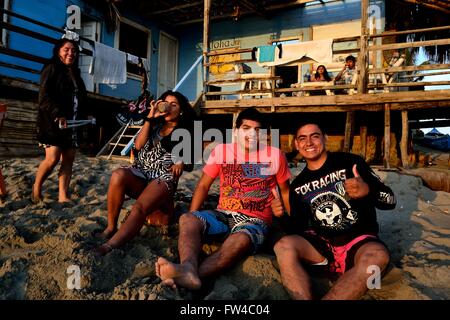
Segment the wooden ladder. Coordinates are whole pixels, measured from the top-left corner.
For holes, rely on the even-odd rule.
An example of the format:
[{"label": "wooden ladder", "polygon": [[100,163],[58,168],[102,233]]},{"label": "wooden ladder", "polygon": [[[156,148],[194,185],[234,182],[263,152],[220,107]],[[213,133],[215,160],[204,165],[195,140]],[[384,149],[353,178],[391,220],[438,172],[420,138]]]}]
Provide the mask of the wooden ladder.
[{"label": "wooden ladder", "polygon": [[122,126],[104,146],[97,154],[97,157],[104,157],[108,160],[112,159],[127,159],[129,156],[121,156],[120,151],[132,140],[133,140],[136,134],[142,126],[131,125],[129,121],[126,125]]}]

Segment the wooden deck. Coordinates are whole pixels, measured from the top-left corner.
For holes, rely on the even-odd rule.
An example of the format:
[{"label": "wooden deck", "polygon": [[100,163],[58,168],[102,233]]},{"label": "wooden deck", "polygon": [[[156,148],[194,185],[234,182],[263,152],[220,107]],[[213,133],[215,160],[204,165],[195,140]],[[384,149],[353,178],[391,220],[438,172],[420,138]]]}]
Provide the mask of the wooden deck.
[{"label": "wooden deck", "polygon": [[390,104],[391,110],[404,111],[402,110],[429,109],[432,114],[433,109],[450,108],[450,90],[435,90],[431,91],[411,91],[370,94],[340,95],[328,96],[286,97],[245,99],[233,100],[209,100],[203,101],[202,112],[206,114],[228,114],[238,112],[240,108],[255,107],[264,112],[290,113],[295,112],[336,112],[359,111],[379,112],[384,110],[385,104]]}]

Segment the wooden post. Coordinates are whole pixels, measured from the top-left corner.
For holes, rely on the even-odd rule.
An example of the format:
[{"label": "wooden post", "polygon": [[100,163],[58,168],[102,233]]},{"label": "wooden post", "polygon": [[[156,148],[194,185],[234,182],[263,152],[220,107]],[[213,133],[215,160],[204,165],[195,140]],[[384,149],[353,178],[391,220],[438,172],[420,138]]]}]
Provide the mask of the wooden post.
[{"label": "wooden post", "polygon": [[361,0],[361,28],[360,49],[358,65],[359,74],[358,77],[358,94],[367,93],[367,73],[368,65],[367,67],[368,61],[368,41],[369,37],[368,22],[368,0]]},{"label": "wooden post", "polygon": [[390,159],[390,131],[391,133],[390,126],[390,103],[389,105],[388,103],[384,105],[385,109],[384,116],[384,124],[385,128],[384,133],[384,167],[389,169],[390,167],[389,161]]},{"label": "wooden post", "polygon": [[362,157],[366,160],[367,152],[367,126],[364,115],[365,116],[364,112],[362,112],[361,122],[360,129],[360,137],[361,151],[360,153]]},{"label": "wooden post", "polygon": [[350,152],[353,135],[354,119],[354,111],[348,111],[346,115],[345,138],[344,136],[344,146],[343,151],[346,152]]},{"label": "wooden post", "polygon": [[204,0],[204,15],[203,38],[203,94],[203,101],[207,100],[206,99],[206,94],[208,90],[207,83],[209,79],[209,59],[207,55],[209,51],[209,32],[210,14],[211,0]]},{"label": "wooden post", "polygon": [[401,157],[402,161],[402,165],[405,169],[409,167],[408,154],[408,136],[409,132],[408,117],[408,111],[404,109],[401,113],[402,119],[402,133],[400,145]]},{"label": "wooden post", "polygon": [[232,143],[235,143],[236,142],[234,134],[234,131],[237,118],[239,114],[239,112],[233,112],[233,116],[231,128],[233,129],[232,139]]}]

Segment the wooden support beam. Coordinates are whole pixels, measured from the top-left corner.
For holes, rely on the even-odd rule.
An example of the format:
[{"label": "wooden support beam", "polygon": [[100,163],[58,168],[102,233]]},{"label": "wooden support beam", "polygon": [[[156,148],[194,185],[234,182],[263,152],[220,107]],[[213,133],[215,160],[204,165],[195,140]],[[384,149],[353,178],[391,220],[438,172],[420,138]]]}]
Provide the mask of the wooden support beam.
[{"label": "wooden support beam", "polygon": [[409,132],[408,121],[408,111],[405,110],[401,112],[402,120],[402,134],[401,136],[400,147],[402,164],[403,168],[409,168],[408,153],[408,136]]},{"label": "wooden support beam", "polygon": [[153,16],[157,15],[166,14],[170,12],[177,11],[193,7],[199,6],[204,3],[202,2],[204,1],[195,1],[197,2],[193,2],[187,3],[182,5],[170,6],[170,8],[154,11],[147,14],[145,15],[148,16]]},{"label": "wooden support beam", "polygon": [[450,101],[450,90],[435,90],[431,92],[433,93],[420,91],[382,93],[378,94],[351,95],[317,96],[295,97],[277,97],[269,99],[254,99],[226,100],[208,101],[204,108],[218,108],[243,107],[262,107],[274,105],[279,109],[279,107],[287,107],[288,109],[294,107],[304,108],[317,107],[328,107],[336,111],[358,110],[377,111],[383,110],[382,104],[387,103],[396,103],[398,110],[401,110],[403,104],[424,104],[437,105],[443,102]]},{"label": "wooden support beam", "polygon": [[[48,24],[40,22],[41,21],[35,20],[30,18],[12,11],[1,8],[0,7],[0,11],[1,15],[5,14],[9,16],[15,17],[28,22],[32,23],[36,25],[41,26],[54,31],[59,32],[63,34],[65,33],[65,30],[61,28],[58,28]],[[93,40],[83,37],[80,36],[80,39],[93,45],[95,43]]]},{"label": "wooden support beam", "polygon": [[350,152],[353,137],[354,119],[354,111],[351,111],[347,112],[346,117],[345,133],[343,151],[346,152]]},{"label": "wooden support beam", "polygon": [[450,29],[450,26],[443,26],[441,27],[426,28],[420,29],[414,29],[402,31],[391,31],[385,32],[378,34],[372,34],[371,33],[370,38],[382,37],[385,37],[397,35],[402,35],[406,34],[419,33],[433,32],[446,30]]},{"label": "wooden support beam", "polygon": [[230,54],[245,53],[251,52],[254,50],[251,48],[242,49],[238,48],[230,48],[232,49],[215,50],[209,51],[207,55],[209,56],[222,55]]},{"label": "wooden support beam", "polygon": [[264,10],[264,8],[258,8],[258,6],[254,4],[249,1],[245,0],[240,0],[239,2],[249,9],[250,11],[254,11],[255,12],[259,15],[267,19],[269,18],[267,14]]},{"label": "wooden support beam", "polygon": [[368,41],[369,37],[368,20],[368,6],[369,0],[361,0],[361,34],[360,49],[358,63],[358,94],[363,94],[367,92],[368,72],[367,74],[368,66]]},{"label": "wooden support beam", "polygon": [[377,45],[369,46],[369,51],[378,50],[388,50],[401,49],[419,47],[435,46],[440,45],[446,45],[450,44],[450,39],[437,39],[439,40],[435,40],[419,41],[402,43],[390,44]]},{"label": "wooden support beam", "polygon": [[395,87],[408,87],[427,86],[448,85],[450,85],[450,81],[425,81],[427,82],[421,81],[423,82],[406,82],[394,83],[390,83],[382,84],[384,83],[376,84],[370,84],[366,87],[370,88],[374,88]]},{"label": "wooden support beam", "polygon": [[361,112],[361,116],[360,135],[360,139],[361,151],[360,153],[363,158],[366,159],[367,153],[367,132],[368,130],[366,118],[366,114],[365,112]]},{"label": "wooden support beam", "polygon": [[442,7],[442,6],[430,4],[423,1],[413,0],[403,0],[406,2],[413,4],[420,5],[429,9],[440,11],[448,15],[450,15],[450,10],[447,9]]},{"label": "wooden support beam", "polygon": [[4,47],[0,47],[0,53],[6,54],[7,55],[12,56],[31,61],[39,63],[44,64],[48,61],[48,59],[34,55],[16,50]]},{"label": "wooden support beam", "polygon": [[414,74],[400,76],[399,78],[413,78],[433,76],[440,75],[445,75],[450,74],[450,71],[443,71],[439,72],[432,72],[428,73]]},{"label": "wooden support beam", "polygon": [[34,74],[38,74],[42,73],[38,70],[33,69],[17,65],[3,62],[0,61],[0,66],[3,67],[9,68],[22,71],[27,72]]},{"label": "wooden support beam", "polygon": [[390,138],[391,128],[390,130],[391,124],[391,120],[390,103],[389,105],[388,103],[384,105],[384,161],[384,167],[388,169],[390,168],[390,162],[389,164],[390,156]]},{"label": "wooden support beam", "polygon": [[450,120],[438,120],[420,121],[410,121],[412,120],[408,121],[409,128],[413,129],[424,128],[447,127],[449,127],[450,125]]},{"label": "wooden support beam", "polygon": [[227,61],[217,62],[211,62],[205,65],[210,66],[218,66],[230,64],[244,63],[249,62],[254,62],[257,60],[253,59],[242,59],[238,60]]},{"label": "wooden support beam", "polygon": [[410,66],[395,67],[379,68],[370,69],[369,74],[387,73],[398,72],[416,71],[427,70],[435,70],[446,69],[450,69],[450,64],[429,64],[431,65]]},{"label": "wooden support beam", "polygon": [[[203,92],[205,95],[208,91],[209,69],[208,65],[209,61],[209,55],[208,57],[209,49],[209,38],[210,18],[211,0],[204,0],[204,6],[203,29],[203,65]],[[207,96],[203,95],[204,102]]]}]

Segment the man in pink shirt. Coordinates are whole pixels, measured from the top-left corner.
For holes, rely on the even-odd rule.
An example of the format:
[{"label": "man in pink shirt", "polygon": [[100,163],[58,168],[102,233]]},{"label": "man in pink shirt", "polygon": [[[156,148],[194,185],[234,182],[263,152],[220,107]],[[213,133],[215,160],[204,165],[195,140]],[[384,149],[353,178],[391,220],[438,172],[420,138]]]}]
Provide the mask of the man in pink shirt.
[{"label": "man in pink shirt", "polygon": [[[200,289],[203,281],[217,275],[236,264],[239,260],[248,255],[257,252],[263,243],[272,221],[271,201],[278,196],[277,187],[279,186],[284,203],[288,203],[290,172],[284,155],[279,149],[260,143],[260,130],[264,127],[263,115],[254,108],[247,108],[238,115],[234,129],[235,143],[217,145],[212,152],[203,169],[203,173],[194,193],[189,212],[180,216],[178,246],[181,264],[174,264],[161,256],[156,263],[156,272],[164,284],[173,287],[177,285],[193,290]],[[220,177],[220,194],[218,206],[215,210],[200,210],[216,177]],[[203,241],[208,242],[213,240],[223,242],[220,248],[200,263],[199,256]]]}]

